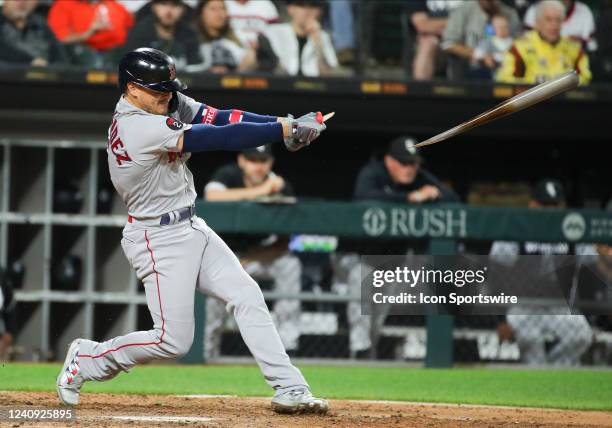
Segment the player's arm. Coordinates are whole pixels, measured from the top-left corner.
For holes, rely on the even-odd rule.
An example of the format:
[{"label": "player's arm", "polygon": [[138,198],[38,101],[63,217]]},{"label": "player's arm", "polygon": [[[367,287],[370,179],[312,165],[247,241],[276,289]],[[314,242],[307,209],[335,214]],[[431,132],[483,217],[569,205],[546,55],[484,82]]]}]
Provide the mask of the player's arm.
[{"label": "player's arm", "polygon": [[224,110],[219,110],[205,104],[201,104],[191,123],[196,124],[204,123],[219,126],[242,122],[251,123],[272,123],[279,122],[282,118],[275,116],[262,115],[236,109]]},{"label": "player's arm", "polygon": [[177,152],[189,152],[212,151],[216,150],[239,151],[245,149],[278,142],[287,138],[290,132],[289,122],[285,123],[278,122],[276,123],[240,123],[222,126],[217,126],[205,124],[196,124],[186,131],[179,137],[176,148]]},{"label": "player's arm", "polygon": [[295,120],[291,118],[282,118],[278,121],[271,123],[251,123],[243,122],[220,126],[204,124],[194,124],[178,138],[177,144],[174,150],[180,152],[195,152],[221,150],[232,151],[237,151],[283,141],[284,141],[289,151],[294,151],[315,140],[326,127],[325,124],[306,115]]},{"label": "player's arm", "polygon": [[199,152],[217,150],[237,151],[283,141],[288,151],[296,151],[309,144],[320,136],[326,128],[321,113],[310,113],[297,119],[290,118],[280,118],[272,123],[252,123],[244,122],[234,123],[230,125],[218,126],[203,124],[190,125],[190,129],[186,130],[178,139],[175,150],[179,152]]}]

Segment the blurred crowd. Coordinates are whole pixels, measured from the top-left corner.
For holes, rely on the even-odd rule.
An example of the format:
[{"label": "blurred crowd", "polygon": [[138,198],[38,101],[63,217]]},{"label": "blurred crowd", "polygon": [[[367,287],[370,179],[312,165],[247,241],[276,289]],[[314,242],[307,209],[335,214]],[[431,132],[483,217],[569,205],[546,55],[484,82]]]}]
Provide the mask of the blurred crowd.
[{"label": "blurred crowd", "polygon": [[457,79],[492,79],[503,82],[526,83],[540,82],[575,68],[584,84],[594,80],[612,80],[612,0],[592,0],[587,3],[574,0],[387,0],[383,1],[349,0],[0,0],[0,64],[17,64],[41,67],[54,64],[101,69],[113,69],[124,52],[144,45],[160,49],[172,55],[180,70],[191,72],[234,73],[253,72],[308,76],[345,75],[389,72],[420,80],[436,78]]}]

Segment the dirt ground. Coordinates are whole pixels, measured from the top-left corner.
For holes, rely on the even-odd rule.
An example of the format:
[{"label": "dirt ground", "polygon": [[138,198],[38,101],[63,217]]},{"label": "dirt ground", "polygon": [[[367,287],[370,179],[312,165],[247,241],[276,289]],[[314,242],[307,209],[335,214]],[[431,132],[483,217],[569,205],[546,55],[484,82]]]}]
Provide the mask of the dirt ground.
[{"label": "dirt ground", "polygon": [[[304,415],[300,416],[280,416],[271,412],[269,399],[261,398],[148,396],[131,395],[93,394],[84,393],[81,397],[81,403],[76,409],[77,421],[51,422],[14,421],[0,420],[0,427],[65,427],[146,427],[181,426],[234,427],[390,427],[606,427],[612,427],[612,412],[572,411],[484,406],[443,405],[385,402],[332,400],[330,413],[325,416]],[[30,407],[34,406],[59,407],[55,393],[0,392],[0,407]]]}]

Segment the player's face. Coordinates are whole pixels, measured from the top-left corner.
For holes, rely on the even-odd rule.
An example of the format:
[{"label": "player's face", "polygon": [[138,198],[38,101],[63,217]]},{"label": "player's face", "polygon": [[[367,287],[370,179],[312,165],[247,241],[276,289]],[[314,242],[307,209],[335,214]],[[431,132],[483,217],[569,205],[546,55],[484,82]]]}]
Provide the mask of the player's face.
[{"label": "player's face", "polygon": [[128,84],[128,94],[130,101],[138,107],[147,112],[152,114],[163,115],[168,115],[169,103],[172,97],[172,93],[156,91],[133,84]]},{"label": "player's face", "polygon": [[238,163],[241,170],[242,170],[245,181],[251,185],[255,186],[263,183],[267,178],[271,171],[273,163],[273,159],[249,159],[241,154],[238,158]]},{"label": "player's face", "polygon": [[536,27],[538,31],[545,40],[551,43],[556,42],[560,37],[563,21],[563,17],[559,10],[553,7],[549,7],[543,10],[536,23]]},{"label": "player's face", "polygon": [[394,182],[399,184],[406,185],[411,184],[414,180],[418,171],[419,167],[419,163],[403,163],[386,154],[385,159],[385,164],[388,172]]}]

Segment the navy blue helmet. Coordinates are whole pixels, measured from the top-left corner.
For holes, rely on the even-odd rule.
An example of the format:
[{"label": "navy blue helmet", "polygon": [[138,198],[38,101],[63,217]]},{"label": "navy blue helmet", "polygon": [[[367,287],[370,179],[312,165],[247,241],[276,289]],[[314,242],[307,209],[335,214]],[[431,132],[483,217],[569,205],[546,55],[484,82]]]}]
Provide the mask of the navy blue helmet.
[{"label": "navy blue helmet", "polygon": [[176,68],[173,59],[165,53],[156,49],[143,47],[126,53],[122,58],[119,65],[118,73],[119,87],[123,93],[125,90],[128,82],[132,82],[140,86],[154,90],[164,92],[176,92],[186,90],[188,86],[176,78]]}]

